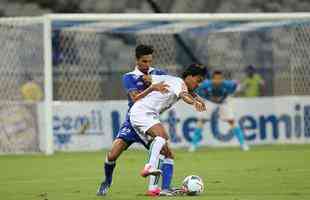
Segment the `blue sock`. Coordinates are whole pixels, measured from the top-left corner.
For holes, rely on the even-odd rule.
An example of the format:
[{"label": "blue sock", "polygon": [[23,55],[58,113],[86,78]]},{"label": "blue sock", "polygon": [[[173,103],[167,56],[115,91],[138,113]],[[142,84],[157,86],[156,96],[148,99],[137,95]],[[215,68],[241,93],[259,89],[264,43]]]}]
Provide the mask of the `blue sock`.
[{"label": "blue sock", "polygon": [[232,130],[234,134],[237,138],[239,142],[240,146],[244,145],[244,134],[241,128],[240,127],[236,127],[232,129]]},{"label": "blue sock", "polygon": [[106,160],[104,165],[105,177],[106,179],[104,180],[110,184],[112,183],[112,178],[114,169],[116,164],[115,165],[115,161],[108,161]]},{"label": "blue sock", "polygon": [[192,138],[192,145],[195,145],[193,146],[198,147],[198,145],[202,138],[202,128],[196,128],[194,132],[194,134]]},{"label": "blue sock", "polygon": [[163,191],[165,189],[169,189],[171,184],[171,182],[173,175],[174,162],[173,159],[166,158],[163,163],[161,167],[162,173],[162,187]]}]

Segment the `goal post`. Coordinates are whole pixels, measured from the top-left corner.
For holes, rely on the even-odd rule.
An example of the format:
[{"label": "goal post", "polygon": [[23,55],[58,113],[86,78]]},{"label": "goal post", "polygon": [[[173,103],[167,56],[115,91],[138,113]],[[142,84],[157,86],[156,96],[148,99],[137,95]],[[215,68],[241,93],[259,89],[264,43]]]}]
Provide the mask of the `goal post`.
[{"label": "goal post", "polygon": [[46,17],[44,17],[44,52],[44,90],[45,96],[44,107],[44,111],[45,111],[43,119],[45,119],[45,124],[43,129],[45,133],[45,136],[43,140],[45,144],[44,143],[43,148],[48,155],[53,154],[54,150],[53,143],[54,142],[53,135],[53,74],[52,51],[52,24],[51,20]]},{"label": "goal post", "polygon": [[[49,156],[56,150],[81,150],[97,149],[109,147],[112,137],[119,126],[116,121],[121,121],[127,108],[125,102],[119,109],[112,100],[126,99],[122,86],[121,75],[132,70],[134,66],[134,49],[137,44],[149,44],[154,46],[154,65],[164,69],[176,76],[184,67],[193,61],[188,54],[188,50],[197,57],[199,61],[212,69],[222,69],[228,78],[243,80],[246,65],[254,65],[265,80],[266,84],[264,96],[277,98],[273,104],[277,105],[278,97],[287,97],[290,105],[300,104],[299,99],[310,96],[310,61],[309,57],[310,47],[310,13],[238,13],[234,14],[50,14],[39,17],[0,18],[0,43],[2,47],[0,51],[0,124],[3,128],[0,132],[0,153],[12,153],[43,152]],[[121,110],[121,120],[115,114],[113,108]],[[303,131],[310,130],[310,125],[304,121]],[[186,46],[180,44],[174,35],[178,35]],[[274,112],[278,112],[280,108],[274,105]]]}]

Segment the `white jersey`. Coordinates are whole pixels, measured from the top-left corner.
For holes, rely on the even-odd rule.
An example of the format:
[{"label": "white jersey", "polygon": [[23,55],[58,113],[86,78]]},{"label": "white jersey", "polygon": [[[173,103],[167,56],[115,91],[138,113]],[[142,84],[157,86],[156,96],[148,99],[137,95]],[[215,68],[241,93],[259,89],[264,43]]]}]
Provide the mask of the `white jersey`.
[{"label": "white jersey", "polygon": [[151,75],[152,80],[152,84],[157,83],[164,81],[163,82],[168,85],[168,92],[166,93],[162,93],[157,91],[153,91],[143,98],[139,100],[134,104],[132,109],[137,109],[138,107],[142,107],[148,109],[146,110],[151,110],[157,113],[161,113],[169,108],[178,101],[180,93],[185,91],[186,93],[188,90],[184,82],[181,78],[168,75]]},{"label": "white jersey", "polygon": [[130,123],[138,135],[139,135],[140,139],[146,142],[150,139],[146,133],[150,128],[156,124],[160,123],[159,114],[169,108],[176,103],[179,98],[180,93],[188,90],[183,80],[180,78],[167,75],[152,75],[152,83],[156,83],[163,82],[168,85],[168,92],[163,94],[163,93],[157,91],[153,91],[143,98],[134,103],[129,112]]}]

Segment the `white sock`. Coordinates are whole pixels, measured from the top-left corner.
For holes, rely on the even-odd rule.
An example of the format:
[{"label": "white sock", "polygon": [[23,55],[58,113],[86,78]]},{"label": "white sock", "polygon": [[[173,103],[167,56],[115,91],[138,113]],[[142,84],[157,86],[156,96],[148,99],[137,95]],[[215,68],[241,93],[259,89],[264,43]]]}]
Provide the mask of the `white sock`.
[{"label": "white sock", "polygon": [[[156,176],[152,175],[150,176],[149,177],[149,185],[148,190],[152,190],[158,188],[158,184],[160,176]],[[164,156],[160,154],[159,157],[157,165],[157,169],[160,169],[161,168],[161,164],[163,163],[165,158]]]},{"label": "white sock", "polygon": [[149,154],[149,164],[154,168],[158,167],[157,166],[158,161],[161,149],[165,145],[166,141],[165,139],[159,136],[155,137],[150,147]]}]

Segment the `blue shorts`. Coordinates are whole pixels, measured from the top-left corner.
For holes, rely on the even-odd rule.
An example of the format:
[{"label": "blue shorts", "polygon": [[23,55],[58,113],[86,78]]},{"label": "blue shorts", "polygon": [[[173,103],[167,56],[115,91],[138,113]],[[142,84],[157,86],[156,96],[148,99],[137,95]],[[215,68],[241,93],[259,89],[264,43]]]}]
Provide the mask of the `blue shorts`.
[{"label": "blue shorts", "polygon": [[126,119],[124,123],[122,125],[115,139],[121,139],[127,143],[129,148],[130,145],[134,143],[139,143],[143,145],[146,149],[149,149],[149,143],[147,143],[141,139],[137,133],[135,131],[128,119]]}]

